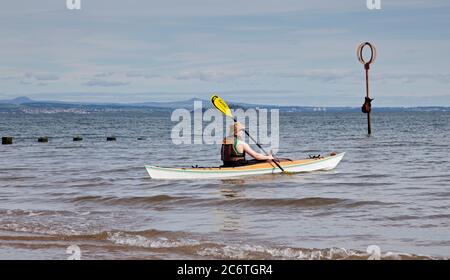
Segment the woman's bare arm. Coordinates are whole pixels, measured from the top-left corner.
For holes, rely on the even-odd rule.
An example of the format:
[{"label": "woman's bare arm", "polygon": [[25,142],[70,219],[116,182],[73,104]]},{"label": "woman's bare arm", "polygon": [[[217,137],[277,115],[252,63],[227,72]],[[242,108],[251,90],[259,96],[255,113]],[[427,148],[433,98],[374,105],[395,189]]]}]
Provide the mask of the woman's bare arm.
[{"label": "woman's bare arm", "polygon": [[243,146],[243,150],[244,151],[251,156],[257,160],[269,160],[273,159],[272,155],[269,155],[267,156],[263,154],[259,153],[255,151],[246,143],[241,145]]}]

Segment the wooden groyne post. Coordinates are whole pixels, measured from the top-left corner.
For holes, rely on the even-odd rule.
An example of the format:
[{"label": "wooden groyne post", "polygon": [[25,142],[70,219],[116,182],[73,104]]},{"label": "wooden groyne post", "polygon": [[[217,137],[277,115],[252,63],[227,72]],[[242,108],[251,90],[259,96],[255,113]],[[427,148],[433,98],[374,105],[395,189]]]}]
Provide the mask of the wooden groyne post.
[{"label": "wooden groyne post", "polygon": [[9,145],[13,144],[13,137],[2,137],[2,145]]},{"label": "wooden groyne post", "polygon": [[45,137],[39,137],[38,140],[39,143],[48,143],[48,137],[44,136]]}]

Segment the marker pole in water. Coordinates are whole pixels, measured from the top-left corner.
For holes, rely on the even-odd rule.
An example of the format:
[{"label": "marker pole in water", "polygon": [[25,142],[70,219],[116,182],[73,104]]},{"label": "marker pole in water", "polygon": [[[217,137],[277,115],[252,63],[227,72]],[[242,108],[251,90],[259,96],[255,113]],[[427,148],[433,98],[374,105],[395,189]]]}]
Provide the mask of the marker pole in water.
[{"label": "marker pole in water", "polygon": [[[368,76],[369,68],[369,64],[368,64],[365,65],[365,69],[366,87],[366,98],[370,99],[369,94],[369,80]],[[367,111],[368,130],[368,132],[369,136],[371,133],[371,121],[370,116],[371,112],[371,108]],[[370,107],[371,107],[371,103],[370,102]],[[368,101],[371,102],[372,100]],[[367,65],[367,68],[366,66]]]},{"label": "marker pole in water", "polygon": [[[370,116],[371,110],[371,101],[374,100],[370,98],[369,91],[369,74],[370,64],[374,62],[376,58],[376,49],[374,45],[368,42],[363,42],[358,46],[357,51],[357,55],[358,59],[364,66],[365,71],[366,87],[366,95],[364,104],[362,106],[362,112],[367,114],[368,128],[368,133],[370,136],[371,132],[371,120]],[[367,61],[364,60],[363,54],[363,50],[367,45],[370,49],[371,53],[370,59]]]}]

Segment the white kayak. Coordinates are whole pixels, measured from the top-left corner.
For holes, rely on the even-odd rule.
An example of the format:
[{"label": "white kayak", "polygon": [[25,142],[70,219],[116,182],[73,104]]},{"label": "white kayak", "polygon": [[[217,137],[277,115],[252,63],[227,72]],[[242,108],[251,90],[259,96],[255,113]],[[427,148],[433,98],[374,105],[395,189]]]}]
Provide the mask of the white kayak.
[{"label": "white kayak", "polygon": [[[259,163],[236,167],[207,167],[185,168],[171,168],[146,165],[145,167],[151,178],[155,179],[176,180],[205,179],[214,179],[229,178],[245,176],[252,176],[266,174],[272,174],[281,173],[281,170],[272,162],[267,161]],[[312,158],[296,160],[281,160],[280,163],[284,170],[293,173],[307,172],[323,170],[330,170],[335,168],[342,159],[345,153],[332,155],[318,158]]]}]

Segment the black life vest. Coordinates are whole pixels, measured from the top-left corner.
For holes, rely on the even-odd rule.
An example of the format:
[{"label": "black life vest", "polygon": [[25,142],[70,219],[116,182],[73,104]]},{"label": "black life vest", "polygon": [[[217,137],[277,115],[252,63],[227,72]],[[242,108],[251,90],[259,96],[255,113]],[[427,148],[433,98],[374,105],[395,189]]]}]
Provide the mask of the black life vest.
[{"label": "black life vest", "polygon": [[227,166],[235,165],[240,163],[244,163],[246,162],[245,157],[245,151],[241,153],[238,152],[237,145],[238,140],[235,136],[231,144],[229,140],[229,138],[225,138],[222,145],[221,150],[221,160],[223,161],[224,165],[225,166],[229,165]]}]

